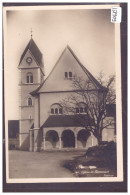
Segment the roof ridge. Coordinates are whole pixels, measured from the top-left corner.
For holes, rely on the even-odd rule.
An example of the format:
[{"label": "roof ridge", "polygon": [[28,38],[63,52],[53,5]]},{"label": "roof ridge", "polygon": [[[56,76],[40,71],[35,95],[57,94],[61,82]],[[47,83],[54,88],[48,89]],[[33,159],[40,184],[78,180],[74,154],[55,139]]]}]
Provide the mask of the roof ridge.
[{"label": "roof ridge", "polygon": [[87,72],[87,76],[89,73],[89,78],[93,81],[96,86],[98,85],[99,88],[104,88],[104,89],[106,88],[102,86],[95,78],[87,69],[80,61],[76,55],[70,47],[68,44],[67,47],[74,57],[78,63],[84,71],[86,74]]},{"label": "roof ridge", "polygon": [[41,85],[34,90],[35,91],[30,92],[30,93],[32,96],[36,94],[43,85],[45,82],[47,78],[40,84]]},{"label": "roof ridge", "polygon": [[85,72],[94,83],[96,86],[97,88],[97,84],[99,88],[100,86],[102,88],[103,87],[95,78],[87,69],[86,67],[81,64],[80,64],[84,70]]},{"label": "roof ridge", "polygon": [[59,61],[63,55],[66,50],[68,45],[66,47],[62,52],[60,56],[56,62],[54,66],[49,74],[42,84],[35,90],[30,93],[32,95],[33,95],[40,90],[40,89],[49,77],[52,73]]},{"label": "roof ridge", "polygon": [[81,67],[83,70],[92,81],[96,87],[101,89],[105,89],[106,88],[102,86],[94,77],[83,65],[73,51],[67,43],[67,45],[61,54],[56,63],[52,69],[48,76],[44,81],[37,89],[30,93],[33,95],[39,91],[42,86],[43,86],[46,81],[50,76],[54,70],[60,60],[67,49],[68,49],[78,63]]},{"label": "roof ridge", "polygon": [[33,37],[30,41],[30,44],[34,43],[37,49],[41,54],[42,55],[41,51],[40,50],[37,45],[33,39]]}]

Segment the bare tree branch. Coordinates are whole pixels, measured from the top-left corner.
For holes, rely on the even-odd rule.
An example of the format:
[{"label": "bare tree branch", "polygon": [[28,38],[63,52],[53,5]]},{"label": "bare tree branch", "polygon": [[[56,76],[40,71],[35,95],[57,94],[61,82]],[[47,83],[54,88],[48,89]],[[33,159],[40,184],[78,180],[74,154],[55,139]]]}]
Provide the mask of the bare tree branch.
[{"label": "bare tree branch", "polygon": [[[93,86],[91,81],[89,80],[84,80],[80,77],[74,76],[72,81],[73,93],[66,99],[64,99],[60,102],[64,110],[64,114],[67,114],[76,116],[76,121],[82,126],[86,129],[93,133],[96,137],[96,139],[97,137],[99,144],[102,139],[102,130],[114,124],[114,122],[113,118],[112,118],[108,120],[107,111],[107,109],[108,105],[115,104],[116,97],[115,92],[115,88],[114,84],[115,80],[115,76],[114,75],[110,76],[106,81],[104,78],[103,72],[102,71],[99,75],[97,80],[98,80],[101,85],[104,85],[102,89],[103,90],[96,89],[91,86]],[[81,102],[85,104],[81,105],[85,107],[81,109],[83,110],[84,108],[84,113],[80,113],[80,108]],[[76,113],[76,108],[79,109],[79,113]]]}]

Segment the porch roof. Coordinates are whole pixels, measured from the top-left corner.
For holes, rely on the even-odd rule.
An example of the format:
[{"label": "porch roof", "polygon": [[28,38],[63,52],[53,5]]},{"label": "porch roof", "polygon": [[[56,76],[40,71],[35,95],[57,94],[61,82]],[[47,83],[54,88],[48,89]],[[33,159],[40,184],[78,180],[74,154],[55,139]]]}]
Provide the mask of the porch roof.
[{"label": "porch roof", "polygon": [[86,114],[79,114],[75,115],[50,115],[43,125],[42,124],[41,128],[44,127],[76,127],[74,126],[79,127],[88,125],[92,125],[92,120],[90,120]]}]

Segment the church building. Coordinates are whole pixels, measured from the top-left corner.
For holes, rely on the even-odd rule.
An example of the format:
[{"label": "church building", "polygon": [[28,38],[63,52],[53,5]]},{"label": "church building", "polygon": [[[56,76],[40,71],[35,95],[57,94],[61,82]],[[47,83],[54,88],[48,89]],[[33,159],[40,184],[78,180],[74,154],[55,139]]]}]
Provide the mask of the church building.
[{"label": "church building", "polygon": [[[65,114],[64,109],[61,103],[64,100],[75,93],[72,84],[72,82],[74,75],[78,75],[79,77],[89,81],[91,87],[91,91],[101,91],[106,90],[92,75],[80,62],[77,57],[69,46],[65,48],[49,75],[46,79],[44,79],[46,66],[43,61],[43,57],[41,52],[32,37],[21,56],[18,68],[20,72],[20,117],[19,144],[19,148],[22,150],[36,151],[47,150],[61,150],[68,149],[72,148],[78,150],[87,148],[98,144],[96,137],[91,133],[84,128],[82,124],[77,122],[76,116],[80,113],[80,116],[85,116],[86,110],[87,108],[84,102],[81,101],[79,108],[76,108],[76,113],[70,114]],[[113,124],[110,127],[103,130],[102,135],[102,139],[105,141],[115,141],[115,128]],[[91,123],[91,121],[86,118],[86,122],[88,120],[88,123]]]}]

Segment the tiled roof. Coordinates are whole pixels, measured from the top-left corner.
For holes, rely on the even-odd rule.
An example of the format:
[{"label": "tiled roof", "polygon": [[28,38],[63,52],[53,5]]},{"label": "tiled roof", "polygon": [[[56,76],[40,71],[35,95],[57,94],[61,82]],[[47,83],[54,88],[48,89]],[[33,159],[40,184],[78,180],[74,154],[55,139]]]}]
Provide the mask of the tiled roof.
[{"label": "tiled roof", "polygon": [[41,126],[44,127],[76,127],[74,126],[80,127],[86,125],[84,124],[92,125],[92,121],[89,119],[87,115],[84,114],[80,115],[82,114],[78,114],[76,115],[50,115],[43,125]]},{"label": "tiled roof", "polygon": [[20,59],[19,65],[21,63],[28,49],[29,49],[32,54],[37,62],[39,66],[43,66],[42,61],[42,54],[36,44],[33,39],[31,39],[25,49]]}]

